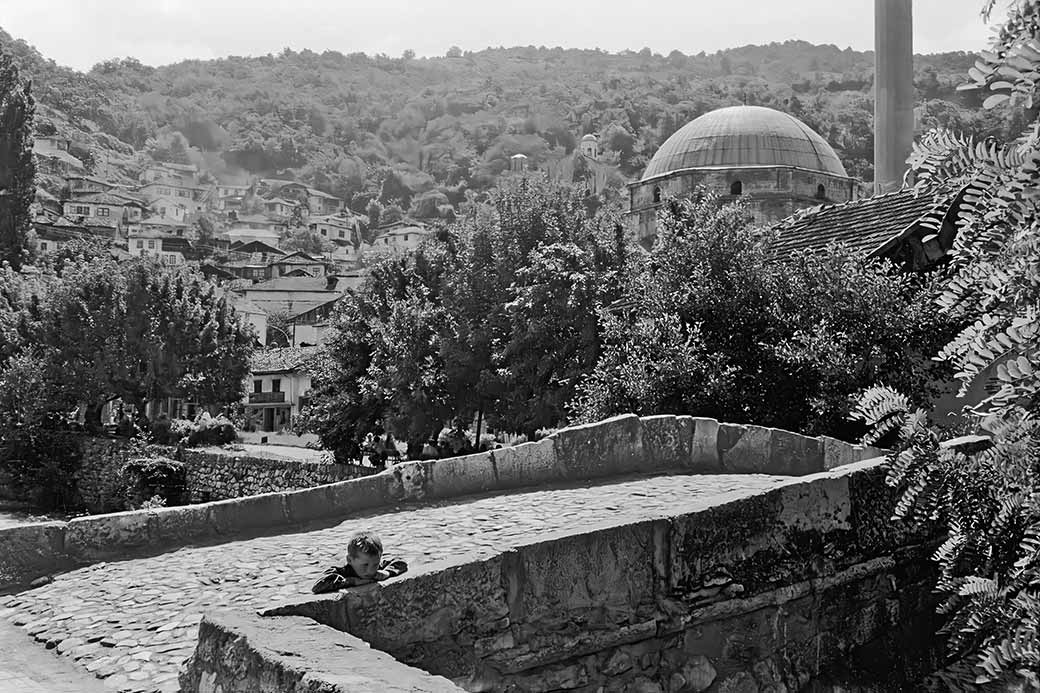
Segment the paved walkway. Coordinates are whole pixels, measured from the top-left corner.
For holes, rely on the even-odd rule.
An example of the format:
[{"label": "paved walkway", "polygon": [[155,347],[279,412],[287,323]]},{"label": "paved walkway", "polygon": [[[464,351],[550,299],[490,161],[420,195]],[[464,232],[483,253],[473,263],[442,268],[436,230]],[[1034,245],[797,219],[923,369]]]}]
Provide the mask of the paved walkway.
[{"label": "paved walkway", "polygon": [[214,546],[188,547],[157,556],[90,566],[59,575],[47,586],[0,599],[0,621],[7,619],[40,643],[70,657],[113,690],[177,692],[177,668],[193,652],[201,613],[224,608],[256,610],[309,592],[310,585],[327,565],[342,563],[347,538],[359,529],[373,529],[381,535],[387,552],[407,559],[412,571],[435,570],[437,561],[465,556],[486,557],[551,532],[580,532],[663,514],[678,514],[735,499],[790,479],[757,475],[715,475],[642,478],[590,486],[534,490],[409,506],[349,519],[332,527],[307,532],[255,538]]},{"label": "paved walkway", "polygon": [[104,693],[109,690],[103,683],[81,667],[76,666],[74,662],[53,650],[49,651],[26,639],[24,632],[5,621],[0,623],[0,693]]}]

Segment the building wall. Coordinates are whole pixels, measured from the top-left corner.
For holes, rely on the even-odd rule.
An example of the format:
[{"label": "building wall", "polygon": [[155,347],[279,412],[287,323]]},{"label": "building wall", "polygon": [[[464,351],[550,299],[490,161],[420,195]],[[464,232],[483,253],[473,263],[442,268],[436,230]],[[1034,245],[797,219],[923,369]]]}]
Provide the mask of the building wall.
[{"label": "building wall", "polygon": [[[656,234],[656,211],[665,199],[689,196],[700,186],[719,195],[726,202],[740,197],[747,200],[757,223],[765,224],[775,223],[799,210],[826,203],[839,203],[855,199],[856,187],[854,180],[829,174],[788,167],[752,167],[748,168],[722,168],[693,170],[630,185],[629,192],[630,211],[629,224],[640,240],[652,239]],[[735,182],[741,183],[740,196],[730,194]]]}]

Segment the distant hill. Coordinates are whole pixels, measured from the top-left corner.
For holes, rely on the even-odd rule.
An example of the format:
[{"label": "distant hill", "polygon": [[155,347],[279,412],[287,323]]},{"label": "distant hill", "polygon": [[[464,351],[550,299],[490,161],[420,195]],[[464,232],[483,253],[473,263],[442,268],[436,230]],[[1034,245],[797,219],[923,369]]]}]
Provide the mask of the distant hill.
[{"label": "distant hill", "polygon": [[[587,167],[553,165],[573,155],[582,134],[597,133],[603,160],[616,171],[613,184],[638,176],[660,144],[684,123],[713,108],[741,103],[771,106],[795,114],[829,140],[852,175],[872,180],[872,53],[796,41],[735,48],[712,54],[654,54],[647,50],[614,54],[593,50],[523,47],[462,53],[455,48],[442,58],[416,59],[285,50],[281,55],[183,62],[154,69],[130,58],[103,62],[84,74],[62,67],[0,30],[0,48],[13,54],[34,83],[41,135],[60,131],[77,141],[83,157],[91,149],[110,177],[132,176],[149,160],[193,161],[227,183],[257,175],[294,178],[347,199],[359,212],[373,199],[421,214],[491,187],[514,153],[525,153],[534,167],[566,171],[577,178]],[[915,57],[915,82],[923,129],[939,124],[982,135],[1017,136],[1029,115],[1013,120],[1005,110],[983,112],[975,92],[955,92],[975,57],[958,52]]]}]

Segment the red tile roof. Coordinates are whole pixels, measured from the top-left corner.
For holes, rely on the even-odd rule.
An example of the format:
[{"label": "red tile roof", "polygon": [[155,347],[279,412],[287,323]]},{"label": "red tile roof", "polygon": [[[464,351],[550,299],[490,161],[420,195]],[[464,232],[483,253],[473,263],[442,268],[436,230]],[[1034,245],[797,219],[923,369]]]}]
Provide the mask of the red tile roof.
[{"label": "red tile roof", "polygon": [[823,205],[801,211],[774,226],[777,236],[771,246],[777,254],[783,256],[805,249],[816,250],[834,244],[844,244],[850,251],[868,257],[877,253],[889,241],[901,235],[923,218],[937,205],[931,193],[915,194],[911,188],[835,205]]}]

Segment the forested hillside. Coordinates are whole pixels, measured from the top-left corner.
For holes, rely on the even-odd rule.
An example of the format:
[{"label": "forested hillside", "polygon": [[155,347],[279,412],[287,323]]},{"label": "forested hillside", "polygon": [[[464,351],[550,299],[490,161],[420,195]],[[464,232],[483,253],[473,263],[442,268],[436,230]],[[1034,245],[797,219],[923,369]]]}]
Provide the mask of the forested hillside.
[{"label": "forested hillside", "polygon": [[[596,50],[524,47],[467,52],[452,49],[441,59],[286,50],[280,55],[185,62],[153,69],[131,58],[103,62],[84,74],[60,66],[0,30],[0,48],[14,54],[24,72],[33,78],[40,134],[69,133],[78,144],[77,157],[112,162],[103,173],[113,178],[131,174],[148,160],[195,161],[217,178],[230,182],[258,175],[294,178],[346,198],[360,212],[374,196],[414,211],[464,199],[467,191],[481,192],[493,185],[513,153],[525,153],[537,169],[572,156],[582,134],[598,133],[602,158],[614,167],[614,183],[637,177],[660,144],[680,126],[710,109],[740,103],[770,106],[793,113],[823,135],[837,150],[850,174],[872,180],[872,53],[796,41],[731,49],[711,55],[654,54],[647,50],[612,54]],[[976,92],[955,92],[975,57],[963,52],[915,57],[915,80],[923,130],[938,124],[980,135],[1016,136],[1031,115],[1000,110],[982,112]],[[575,177],[581,174],[581,163],[562,169]]]}]

